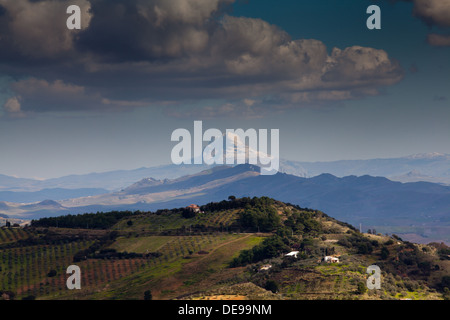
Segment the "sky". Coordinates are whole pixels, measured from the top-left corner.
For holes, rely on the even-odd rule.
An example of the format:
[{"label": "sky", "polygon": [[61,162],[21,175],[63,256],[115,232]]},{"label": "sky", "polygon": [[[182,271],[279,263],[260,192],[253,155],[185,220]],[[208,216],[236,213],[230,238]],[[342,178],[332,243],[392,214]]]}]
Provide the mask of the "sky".
[{"label": "sky", "polygon": [[[32,178],[50,178],[66,175],[155,166],[171,163],[171,133],[178,128],[193,130],[194,120],[203,120],[203,128],[234,129],[280,129],[280,158],[301,161],[328,161],[350,159],[390,158],[430,152],[450,153],[450,0],[271,0],[17,0],[0,0],[0,174]],[[81,8],[81,30],[68,30],[66,8],[73,3]],[[381,30],[369,30],[366,25],[368,6],[374,4],[381,8]]]}]

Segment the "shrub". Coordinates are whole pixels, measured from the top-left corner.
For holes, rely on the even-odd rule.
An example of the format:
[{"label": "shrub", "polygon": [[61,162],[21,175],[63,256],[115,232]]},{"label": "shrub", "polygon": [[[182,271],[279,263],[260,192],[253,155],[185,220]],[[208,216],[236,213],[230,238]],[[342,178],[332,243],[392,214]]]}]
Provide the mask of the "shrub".
[{"label": "shrub", "polygon": [[264,288],[267,290],[272,291],[270,292],[277,293],[279,291],[279,287],[277,283],[276,282],[272,280],[268,280],[265,284]]},{"label": "shrub", "polygon": [[144,300],[152,300],[152,295],[150,290],[148,290],[144,292]]},{"label": "shrub", "polygon": [[385,247],[384,246],[381,250],[381,251],[380,255],[382,260],[384,260],[388,258],[390,253],[388,249]]},{"label": "shrub", "polygon": [[57,271],[55,270],[50,270],[47,275],[49,277],[53,277],[57,275]]},{"label": "shrub", "polygon": [[357,294],[360,294],[361,295],[365,293],[366,291],[367,293],[367,288],[365,283],[363,282],[359,282],[357,286]]}]

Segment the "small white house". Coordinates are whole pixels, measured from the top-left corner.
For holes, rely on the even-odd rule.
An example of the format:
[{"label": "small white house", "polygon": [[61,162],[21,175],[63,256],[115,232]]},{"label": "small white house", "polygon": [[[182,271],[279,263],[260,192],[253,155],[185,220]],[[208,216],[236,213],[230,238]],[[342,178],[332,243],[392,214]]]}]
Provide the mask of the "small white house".
[{"label": "small white house", "polygon": [[339,263],[339,258],[331,256],[325,256],[323,260],[324,262],[331,263]]},{"label": "small white house", "polygon": [[185,208],[195,213],[200,213],[201,211],[199,206],[195,204],[192,204],[187,207]]},{"label": "small white house", "polygon": [[299,253],[299,251],[293,251],[289,253],[284,256],[293,257],[297,258],[297,256]]},{"label": "small white house", "polygon": [[271,269],[272,267],[272,265],[271,264],[267,264],[262,266],[261,266],[259,270],[262,271],[266,271]]}]

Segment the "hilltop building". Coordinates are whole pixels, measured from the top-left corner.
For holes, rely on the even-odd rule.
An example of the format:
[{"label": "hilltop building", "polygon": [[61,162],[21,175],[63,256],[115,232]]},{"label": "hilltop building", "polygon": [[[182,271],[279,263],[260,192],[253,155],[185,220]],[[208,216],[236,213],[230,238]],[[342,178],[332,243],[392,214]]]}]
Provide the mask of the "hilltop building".
[{"label": "hilltop building", "polygon": [[187,207],[185,208],[195,213],[200,213],[201,211],[199,206],[195,204],[192,204]]}]

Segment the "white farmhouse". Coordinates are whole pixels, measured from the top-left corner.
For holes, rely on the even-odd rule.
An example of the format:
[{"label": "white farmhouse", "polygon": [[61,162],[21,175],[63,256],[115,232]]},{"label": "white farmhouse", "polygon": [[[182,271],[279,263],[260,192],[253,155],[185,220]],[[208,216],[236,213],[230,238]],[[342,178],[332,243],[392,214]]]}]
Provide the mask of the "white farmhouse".
[{"label": "white farmhouse", "polygon": [[325,256],[323,260],[324,262],[331,263],[339,263],[339,258],[331,256]]},{"label": "white farmhouse", "polygon": [[299,253],[299,251],[293,251],[289,253],[284,256],[293,257],[297,258],[297,256]]}]

